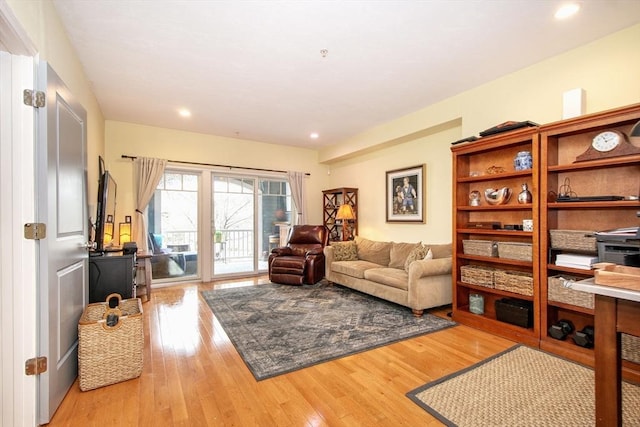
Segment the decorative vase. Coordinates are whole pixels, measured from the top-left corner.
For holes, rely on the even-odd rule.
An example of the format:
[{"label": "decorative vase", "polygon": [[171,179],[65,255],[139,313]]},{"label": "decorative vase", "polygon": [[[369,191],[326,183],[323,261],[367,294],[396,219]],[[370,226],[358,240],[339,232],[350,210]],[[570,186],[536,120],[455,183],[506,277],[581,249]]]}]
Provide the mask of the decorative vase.
[{"label": "decorative vase", "polygon": [[521,151],[517,153],[514,159],[514,167],[516,171],[531,169],[533,165],[532,157],[531,152],[527,151]]},{"label": "decorative vase", "polygon": [[484,299],[482,295],[480,294],[475,294],[475,293],[469,295],[469,310],[471,313],[478,314],[484,314]]},{"label": "decorative vase", "polygon": [[522,204],[531,203],[532,201],[532,193],[528,190],[528,186],[526,183],[522,184],[522,191],[519,193],[518,198],[518,203]]},{"label": "decorative vase", "polygon": [[474,190],[470,192],[469,197],[469,202],[470,206],[480,206],[481,199],[481,195],[479,191],[475,190]]}]

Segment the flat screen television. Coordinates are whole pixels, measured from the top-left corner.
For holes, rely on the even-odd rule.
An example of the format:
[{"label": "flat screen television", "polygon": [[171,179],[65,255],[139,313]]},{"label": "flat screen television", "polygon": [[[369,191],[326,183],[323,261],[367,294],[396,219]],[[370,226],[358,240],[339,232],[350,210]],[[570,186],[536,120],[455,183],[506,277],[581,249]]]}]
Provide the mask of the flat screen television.
[{"label": "flat screen television", "polygon": [[111,174],[104,167],[104,161],[100,156],[100,177],[98,189],[97,209],[95,231],[95,243],[94,252],[102,252],[114,246],[114,237],[117,230],[115,226],[116,198],[117,185]]}]

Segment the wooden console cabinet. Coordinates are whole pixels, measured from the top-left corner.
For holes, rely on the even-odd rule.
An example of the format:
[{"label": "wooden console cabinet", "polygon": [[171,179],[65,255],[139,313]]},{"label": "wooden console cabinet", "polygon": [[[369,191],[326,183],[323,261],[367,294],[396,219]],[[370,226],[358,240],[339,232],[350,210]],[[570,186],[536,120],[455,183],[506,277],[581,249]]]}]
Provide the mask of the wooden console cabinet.
[{"label": "wooden console cabinet", "polygon": [[107,296],[112,293],[119,293],[123,299],[133,298],[135,294],[136,260],[136,254],[126,255],[119,253],[108,253],[103,255],[89,257],[89,303],[101,302],[105,302]]}]

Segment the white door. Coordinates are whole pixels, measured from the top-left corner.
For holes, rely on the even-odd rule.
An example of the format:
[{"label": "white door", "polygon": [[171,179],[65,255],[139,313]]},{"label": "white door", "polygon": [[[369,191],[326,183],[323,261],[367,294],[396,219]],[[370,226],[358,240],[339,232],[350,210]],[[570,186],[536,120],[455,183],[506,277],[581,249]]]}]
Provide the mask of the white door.
[{"label": "white door", "polygon": [[36,166],[37,222],[47,224],[47,237],[38,241],[38,271],[39,355],[47,357],[48,370],[39,376],[38,393],[39,422],[47,424],[77,376],[77,356],[78,352],[77,325],[88,297],[87,251],[85,244],[88,240],[88,222],[86,202],[86,111],[74,99],[61,80],[46,63],[40,63],[37,77],[39,90],[46,93],[46,107],[37,109]]}]

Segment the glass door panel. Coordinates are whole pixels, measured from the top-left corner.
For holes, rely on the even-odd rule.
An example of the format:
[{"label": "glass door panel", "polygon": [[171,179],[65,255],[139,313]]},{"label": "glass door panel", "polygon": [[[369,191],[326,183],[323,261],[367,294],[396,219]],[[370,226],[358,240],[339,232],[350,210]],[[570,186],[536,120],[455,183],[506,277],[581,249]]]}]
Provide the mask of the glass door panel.
[{"label": "glass door panel", "polygon": [[214,175],[213,179],[212,208],[213,237],[212,241],[213,275],[219,275],[248,273],[256,271],[255,258],[255,179],[231,176]]},{"label": "glass door panel", "polygon": [[147,211],[147,219],[149,235],[149,249],[153,251],[152,264],[152,276],[154,280],[182,280],[186,277],[198,277],[198,228],[199,174],[179,171],[167,170],[160,182],[149,204]]}]

